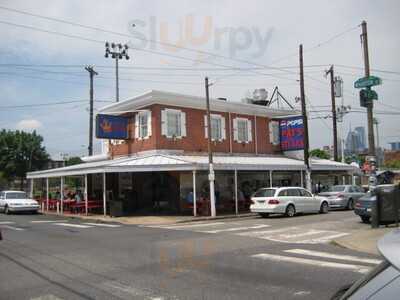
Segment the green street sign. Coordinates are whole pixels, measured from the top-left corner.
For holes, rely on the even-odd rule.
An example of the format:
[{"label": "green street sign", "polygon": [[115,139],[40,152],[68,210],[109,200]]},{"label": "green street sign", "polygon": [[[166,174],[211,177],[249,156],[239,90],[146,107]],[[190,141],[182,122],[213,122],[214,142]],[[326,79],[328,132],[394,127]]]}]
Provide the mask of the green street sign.
[{"label": "green street sign", "polygon": [[382,84],[382,79],[376,76],[368,76],[370,77],[365,77],[361,78],[354,82],[354,88],[362,88],[374,86]]},{"label": "green street sign", "polygon": [[370,100],[378,100],[378,96],[376,92],[377,91],[371,90],[366,90],[366,97]]}]

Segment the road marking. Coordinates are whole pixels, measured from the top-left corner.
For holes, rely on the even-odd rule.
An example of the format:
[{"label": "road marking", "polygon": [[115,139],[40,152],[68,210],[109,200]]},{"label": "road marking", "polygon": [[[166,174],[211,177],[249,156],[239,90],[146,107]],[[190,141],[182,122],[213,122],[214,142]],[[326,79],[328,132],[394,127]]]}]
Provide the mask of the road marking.
[{"label": "road marking", "polygon": [[334,268],[353,271],[360,273],[365,273],[369,272],[370,268],[364,266],[351,264],[338,263],[312,259],[308,259],[295,257],[276,255],[264,253],[258,254],[250,256],[254,258],[259,258],[265,260],[269,260],[279,262],[285,262],[296,263],[315,266],[321,267]]},{"label": "road marking", "polygon": [[144,227],[158,228],[167,229],[172,229],[181,230],[199,227],[210,226],[215,226],[225,224],[224,222],[216,222],[212,223],[203,223],[197,224],[179,225],[153,225],[155,226],[149,225],[145,225]]},{"label": "road marking", "polygon": [[231,228],[215,230],[207,231],[200,230],[196,232],[209,233],[213,233],[228,232],[239,231],[253,229],[257,229],[269,227],[272,225],[255,225],[257,226],[241,227]]},{"label": "road marking", "polygon": [[92,226],[107,227],[114,228],[121,227],[121,225],[113,224],[96,223],[95,223],[83,223],[83,224]]},{"label": "road marking", "polygon": [[50,295],[46,295],[33,298],[30,298],[30,300],[64,300],[61,298],[59,298],[53,295],[49,294]]},{"label": "road marking", "polygon": [[376,259],[362,258],[360,257],[348,255],[331,254],[331,253],[317,251],[302,249],[288,249],[290,250],[286,250],[283,252],[298,254],[312,256],[342,260],[354,261],[359,262],[373,264],[379,264],[383,261]]},{"label": "road marking", "polygon": [[349,235],[349,233],[336,233],[338,234],[333,234],[329,235],[319,238],[315,239],[305,240],[304,243],[313,243],[311,244],[320,243],[327,243],[336,238],[344,236]]},{"label": "road marking", "polygon": [[323,233],[327,232],[326,231],[316,230],[312,229],[310,230],[302,233],[294,234],[281,234],[280,237],[291,239],[290,238],[304,237],[303,236],[313,235]]},{"label": "road marking", "polygon": [[56,223],[60,221],[52,220],[33,220],[35,221],[31,221],[31,223]]},{"label": "road marking", "polygon": [[69,227],[80,228],[92,228],[92,226],[84,225],[77,224],[65,223],[54,223],[54,225],[61,226]]},{"label": "road marking", "polygon": [[240,233],[236,233],[236,235],[245,236],[262,238],[269,235],[282,232],[293,230],[297,230],[299,228],[297,227],[287,227],[289,228],[284,228],[272,230],[256,231]]},{"label": "road marking", "polygon": [[5,228],[17,231],[23,231],[26,229],[21,228],[8,225],[3,225],[0,227]]},{"label": "road marking", "polygon": [[2,221],[1,223],[0,221],[0,225],[15,224],[15,222],[7,221]]}]

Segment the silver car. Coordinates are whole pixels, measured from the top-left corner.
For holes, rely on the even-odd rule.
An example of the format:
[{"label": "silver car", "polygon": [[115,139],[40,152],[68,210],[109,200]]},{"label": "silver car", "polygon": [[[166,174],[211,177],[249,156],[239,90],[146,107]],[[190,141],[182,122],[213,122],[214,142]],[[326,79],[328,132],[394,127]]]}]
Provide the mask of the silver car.
[{"label": "silver car", "polygon": [[40,207],[37,201],[33,200],[34,199],[29,199],[26,193],[22,191],[2,191],[0,194],[0,210],[7,214],[15,212],[30,212],[34,213],[38,212]]},{"label": "silver car", "polygon": [[355,201],[365,195],[365,193],[361,187],[353,185],[336,185],[330,187],[329,191],[320,193],[319,195],[328,198],[330,208],[343,208],[351,210],[354,209]]}]

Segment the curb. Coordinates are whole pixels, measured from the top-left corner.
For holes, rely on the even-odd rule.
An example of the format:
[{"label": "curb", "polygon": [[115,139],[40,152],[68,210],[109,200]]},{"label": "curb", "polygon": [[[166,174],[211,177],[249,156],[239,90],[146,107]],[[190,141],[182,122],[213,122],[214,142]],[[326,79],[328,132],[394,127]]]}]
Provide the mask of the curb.
[{"label": "curb", "polygon": [[195,219],[183,220],[179,220],[176,222],[174,222],[178,224],[180,223],[184,223],[197,222],[215,220],[232,219],[236,219],[251,218],[258,215],[255,213],[246,213],[248,214],[236,215],[219,216],[213,217],[202,217]]}]

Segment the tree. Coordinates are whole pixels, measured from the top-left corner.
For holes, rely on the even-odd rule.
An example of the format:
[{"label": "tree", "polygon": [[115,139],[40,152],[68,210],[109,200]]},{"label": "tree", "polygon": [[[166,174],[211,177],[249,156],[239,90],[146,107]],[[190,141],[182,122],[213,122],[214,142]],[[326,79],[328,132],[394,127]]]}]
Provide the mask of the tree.
[{"label": "tree", "polygon": [[2,170],[4,178],[8,181],[11,181],[16,179],[20,179],[21,189],[23,189],[25,177],[27,172],[39,170],[44,168],[49,160],[49,156],[42,144],[43,138],[34,131],[31,133],[20,131],[2,130],[0,133],[0,170]]},{"label": "tree", "polygon": [[68,158],[65,162],[65,165],[68,166],[70,166],[78,164],[83,163],[82,159],[79,157],[72,157]]},{"label": "tree", "polygon": [[400,169],[400,160],[393,159],[395,160],[390,160],[386,162],[385,162],[384,166],[391,169]]},{"label": "tree", "polygon": [[309,152],[310,156],[311,157],[315,157],[323,159],[329,159],[330,157],[328,153],[326,153],[326,151],[319,149],[314,149]]}]

